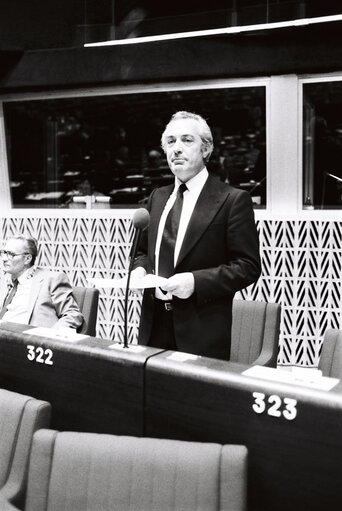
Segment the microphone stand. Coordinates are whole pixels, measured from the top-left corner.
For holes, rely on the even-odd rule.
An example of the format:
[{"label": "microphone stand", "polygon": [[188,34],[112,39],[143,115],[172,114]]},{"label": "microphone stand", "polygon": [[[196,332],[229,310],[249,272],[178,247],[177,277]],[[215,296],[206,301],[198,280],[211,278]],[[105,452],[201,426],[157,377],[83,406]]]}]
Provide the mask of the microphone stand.
[{"label": "microphone stand", "polygon": [[128,304],[129,288],[131,273],[133,269],[133,266],[135,258],[136,251],[140,240],[142,229],[137,229],[137,235],[135,238],[129,258],[129,264],[127,276],[127,281],[125,290],[124,309],[124,339],[123,348],[128,348]]},{"label": "microphone stand", "polygon": [[124,308],[124,342],[123,347],[128,349],[128,300],[130,280],[133,266],[143,230],[146,229],[149,223],[149,214],[145,208],[140,208],[142,209],[137,210],[133,216],[133,224],[135,228],[135,233],[134,237],[133,242],[129,256],[129,263],[125,293]]}]

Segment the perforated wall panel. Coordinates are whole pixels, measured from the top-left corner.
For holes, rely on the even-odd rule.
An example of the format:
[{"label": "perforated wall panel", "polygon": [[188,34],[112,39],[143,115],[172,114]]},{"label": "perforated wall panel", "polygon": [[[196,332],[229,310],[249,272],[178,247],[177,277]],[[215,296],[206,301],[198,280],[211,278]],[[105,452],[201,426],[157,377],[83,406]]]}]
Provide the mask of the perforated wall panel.
[{"label": "perforated wall panel", "polygon": [[[239,294],[239,298],[276,302],[282,304],[281,335],[278,363],[282,365],[298,365],[311,366],[317,364],[323,335],[327,328],[342,328],[342,223],[330,221],[283,221],[261,220],[258,223],[263,271],[259,281]],[[20,232],[29,234],[37,238],[40,244],[39,265],[53,269],[65,270],[73,285],[89,286],[87,277],[117,278],[124,275],[133,234],[130,219],[120,218],[79,218],[2,218],[0,226],[2,240]],[[97,330],[98,336],[119,341],[123,337],[124,293],[120,291],[101,289]],[[129,302],[128,327],[130,339],[136,343],[140,311],[140,296],[130,295]]]}]

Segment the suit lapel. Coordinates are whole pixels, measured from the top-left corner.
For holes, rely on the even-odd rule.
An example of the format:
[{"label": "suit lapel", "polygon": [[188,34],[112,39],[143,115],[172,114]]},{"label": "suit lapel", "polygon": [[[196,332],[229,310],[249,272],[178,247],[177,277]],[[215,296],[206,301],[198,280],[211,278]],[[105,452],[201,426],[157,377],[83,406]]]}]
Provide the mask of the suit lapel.
[{"label": "suit lapel", "polygon": [[38,297],[42,284],[44,280],[44,273],[45,272],[38,268],[35,271],[34,275],[32,277],[32,282],[30,295],[30,299],[28,309],[28,317],[30,321],[31,317],[31,316]]},{"label": "suit lapel", "polygon": [[197,242],[214,218],[229,194],[229,192],[218,179],[209,174],[208,178],[200,194],[189,222],[177,261],[176,268],[190,251]]}]

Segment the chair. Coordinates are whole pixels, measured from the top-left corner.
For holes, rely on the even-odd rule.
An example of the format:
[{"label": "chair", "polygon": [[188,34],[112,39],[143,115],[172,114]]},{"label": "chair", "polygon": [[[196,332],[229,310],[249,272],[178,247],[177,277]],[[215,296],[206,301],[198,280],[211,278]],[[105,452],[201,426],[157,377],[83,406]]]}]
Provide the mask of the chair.
[{"label": "chair", "polygon": [[79,306],[80,310],[84,317],[84,321],[81,327],[79,328],[78,333],[92,336],[96,336],[96,325],[98,309],[99,295],[99,290],[95,288],[77,287],[73,287],[73,295],[75,300]]},{"label": "chair", "polygon": [[326,331],[323,339],[322,348],[320,357],[318,367],[322,372],[323,376],[338,378],[342,378],[342,330],[334,329],[330,329]]},{"label": "chair", "polygon": [[281,308],[279,304],[256,301],[237,300],[233,300],[231,354],[230,359],[231,361],[245,364],[260,365],[271,367],[276,367],[277,363],[278,347],[280,327],[280,316]]},{"label": "chair", "polygon": [[171,440],[108,435],[89,433],[59,432],[52,430],[40,430],[35,436],[30,462],[28,488],[25,511],[54,511],[62,509],[73,511],[111,511],[115,509],[122,511],[149,511],[153,509],[163,511],[179,510],[198,511],[240,511],[246,509],[247,450],[245,446],[224,445]]},{"label": "chair", "polygon": [[19,506],[23,506],[24,495],[26,487],[29,456],[34,432],[40,428],[45,428],[49,426],[51,409],[51,405],[47,402],[6,390],[0,388],[0,510],[4,509],[2,503],[3,499]]}]

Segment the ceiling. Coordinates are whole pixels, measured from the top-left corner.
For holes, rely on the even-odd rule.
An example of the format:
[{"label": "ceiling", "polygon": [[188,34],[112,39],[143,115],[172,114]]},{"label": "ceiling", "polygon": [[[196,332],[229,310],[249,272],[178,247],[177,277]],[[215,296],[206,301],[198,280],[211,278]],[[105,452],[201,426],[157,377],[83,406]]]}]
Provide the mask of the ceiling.
[{"label": "ceiling", "polygon": [[28,1],[18,0],[0,0],[0,51],[19,51],[58,48],[81,47],[84,43],[115,38],[123,38],[181,31],[198,30],[227,26],[263,23],[289,20],[297,18],[329,15],[341,13],[341,0],[327,0],[323,1],[309,0],[217,0],[211,2],[201,3],[196,0],[165,2],[156,2],[152,0],[58,0],[32,0]]}]

